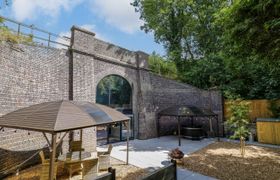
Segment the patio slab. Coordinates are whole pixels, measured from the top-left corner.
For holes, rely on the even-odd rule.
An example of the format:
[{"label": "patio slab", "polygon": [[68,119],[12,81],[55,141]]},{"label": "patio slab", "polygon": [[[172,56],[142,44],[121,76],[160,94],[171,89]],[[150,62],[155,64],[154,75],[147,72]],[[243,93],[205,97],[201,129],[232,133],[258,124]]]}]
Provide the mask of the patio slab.
[{"label": "patio slab", "polygon": [[[130,141],[129,160],[129,164],[145,169],[153,171],[157,169],[166,165],[170,161],[168,157],[168,152],[172,149],[178,147],[178,140],[176,136],[162,136],[164,137],[150,139],[146,140],[136,140]],[[182,143],[179,149],[183,151],[186,155],[198,150],[216,141],[214,139],[204,139],[200,141],[193,141],[185,139],[182,139]],[[187,179],[194,180],[194,179],[199,180],[209,180],[213,178],[189,171],[185,169],[178,168],[178,179],[181,180]],[[126,142],[121,142],[119,143],[115,143],[112,151],[111,156],[122,161],[126,161]]]}]

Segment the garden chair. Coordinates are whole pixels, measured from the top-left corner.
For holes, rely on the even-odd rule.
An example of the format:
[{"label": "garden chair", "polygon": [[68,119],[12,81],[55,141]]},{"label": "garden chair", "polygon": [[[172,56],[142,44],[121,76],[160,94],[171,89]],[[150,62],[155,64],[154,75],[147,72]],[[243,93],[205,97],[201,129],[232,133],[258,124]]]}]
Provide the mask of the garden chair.
[{"label": "garden chair", "polygon": [[107,151],[99,151],[97,152],[97,156],[104,155],[110,155],[113,148],[112,144],[109,144]]},{"label": "garden chair", "polygon": [[[82,172],[82,165],[81,156],[81,152],[84,151],[84,148],[82,148],[82,141],[73,141],[71,142],[70,143],[70,152],[68,153],[67,154],[65,165],[65,167],[68,171],[69,175],[69,179],[71,179],[72,175],[77,172]],[[72,161],[72,158],[73,152],[79,152],[79,160],[76,160]]]},{"label": "garden chair", "polygon": [[44,163],[48,163],[51,161],[48,159],[46,159],[43,151],[40,151],[39,153],[41,160],[42,164]]},{"label": "garden chair", "polygon": [[[40,180],[49,180],[49,171],[50,161],[49,159],[45,159],[44,152],[42,151],[40,151],[39,154],[41,158],[42,164],[40,176]],[[57,171],[57,168],[58,164],[59,163],[55,162],[54,167],[54,176],[56,180]]]},{"label": "garden chair", "polygon": [[108,146],[108,150],[107,151],[103,151],[97,152],[97,153],[99,160],[99,170],[107,170],[110,166],[111,164],[110,159],[110,155],[113,147],[111,144]]},{"label": "garden chair", "polygon": [[70,159],[72,157],[72,153],[75,152],[79,152],[79,159],[81,159],[81,152],[84,151],[84,148],[82,148],[82,141],[74,141],[70,142],[70,155],[69,153]]},{"label": "garden chair", "polygon": [[97,177],[98,169],[98,158],[94,158],[92,159],[83,160],[82,163],[82,179],[91,179],[95,177]]}]

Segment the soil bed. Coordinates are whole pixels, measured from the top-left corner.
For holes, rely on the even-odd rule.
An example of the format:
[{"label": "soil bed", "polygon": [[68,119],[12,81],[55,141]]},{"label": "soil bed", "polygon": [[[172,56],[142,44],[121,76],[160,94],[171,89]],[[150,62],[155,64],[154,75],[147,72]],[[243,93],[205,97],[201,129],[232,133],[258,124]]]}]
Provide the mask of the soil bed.
[{"label": "soil bed", "polygon": [[267,148],[256,146],[250,145],[246,145],[245,150],[245,155],[243,159],[240,153],[240,148],[239,144],[235,143],[223,142],[217,142],[212,144],[211,144],[200,150],[195,152],[184,158],[183,162],[185,162],[183,166],[189,170],[196,172],[219,179],[224,180],[246,180],[250,179],[267,180],[280,180],[280,149],[274,148]]}]

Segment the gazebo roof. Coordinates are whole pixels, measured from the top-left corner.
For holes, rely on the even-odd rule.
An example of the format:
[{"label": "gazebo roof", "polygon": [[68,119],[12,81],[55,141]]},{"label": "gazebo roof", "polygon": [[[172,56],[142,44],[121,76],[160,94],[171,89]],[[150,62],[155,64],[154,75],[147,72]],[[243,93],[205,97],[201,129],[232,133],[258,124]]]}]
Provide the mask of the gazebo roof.
[{"label": "gazebo roof", "polygon": [[121,121],[129,120],[129,118],[121,113],[113,109],[103,105],[88,102],[78,101],[67,101],[63,100],[61,101],[47,102],[39,104],[34,105],[14,111],[5,115],[0,118],[0,127],[6,127],[22,129],[44,132],[53,133],[61,132],[95,126],[109,124]]},{"label": "gazebo roof", "polygon": [[209,116],[213,116],[218,115],[208,109],[195,107],[196,106],[179,105],[177,106],[173,106],[163,110],[159,112],[159,115],[162,116],[178,116],[185,117],[198,116],[202,117]]}]

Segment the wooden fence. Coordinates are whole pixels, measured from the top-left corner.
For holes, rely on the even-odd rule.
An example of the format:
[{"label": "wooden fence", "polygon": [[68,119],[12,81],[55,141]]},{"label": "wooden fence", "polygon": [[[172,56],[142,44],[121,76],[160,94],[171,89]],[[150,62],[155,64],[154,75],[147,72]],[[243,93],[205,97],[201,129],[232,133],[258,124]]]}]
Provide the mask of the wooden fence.
[{"label": "wooden fence", "polygon": [[[269,110],[270,102],[271,101],[267,100],[263,99],[264,100],[246,100],[244,101],[249,102],[249,106],[250,112],[249,114],[250,118],[251,121],[255,121],[256,118],[270,118],[272,115],[271,111]],[[230,113],[228,109],[229,109],[229,103],[228,105],[229,100],[225,100],[224,103],[224,115],[225,119],[226,119],[230,117]],[[280,100],[278,100],[279,101],[280,103]]]}]

